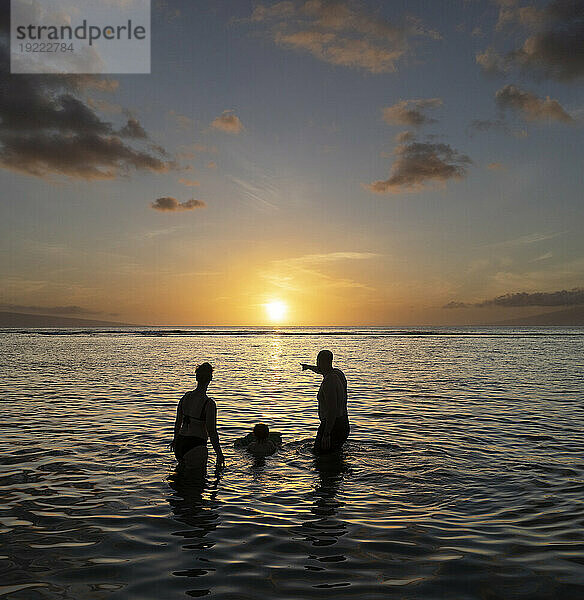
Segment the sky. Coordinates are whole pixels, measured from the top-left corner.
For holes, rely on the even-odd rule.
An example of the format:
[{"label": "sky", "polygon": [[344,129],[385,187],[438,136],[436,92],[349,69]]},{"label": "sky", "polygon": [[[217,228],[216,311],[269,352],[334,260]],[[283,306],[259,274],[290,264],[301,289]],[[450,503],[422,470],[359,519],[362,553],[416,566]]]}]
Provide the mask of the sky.
[{"label": "sky", "polygon": [[120,75],[11,75],[7,49],[8,5],[3,2],[0,77],[0,310],[49,314],[158,325],[439,325],[485,323],[584,304],[583,122],[584,109],[584,0],[474,0],[326,2],[319,0],[277,2],[152,0],[151,74]]}]

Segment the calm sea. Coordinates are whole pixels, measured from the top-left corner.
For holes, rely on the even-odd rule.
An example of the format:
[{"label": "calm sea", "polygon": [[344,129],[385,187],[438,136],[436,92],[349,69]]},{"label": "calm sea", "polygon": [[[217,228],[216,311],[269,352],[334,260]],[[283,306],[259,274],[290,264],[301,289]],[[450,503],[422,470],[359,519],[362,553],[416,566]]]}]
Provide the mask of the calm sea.
[{"label": "calm sea", "polygon": [[[0,334],[0,396],[2,407],[0,450],[0,597],[8,599],[165,599],[207,596],[218,599],[480,599],[579,599],[584,597],[584,328],[494,329],[192,329],[88,330],[3,330]],[[174,458],[168,450],[177,400],[194,385],[194,367],[207,359],[217,368],[209,393],[217,402],[220,437],[226,454],[227,468],[217,476],[211,460],[206,487],[174,474]],[[318,424],[315,399],[320,377],[300,370],[299,362],[312,361],[319,349],[330,348],[349,381],[350,439],[339,459],[315,462],[309,448]],[[284,435],[281,452],[261,462],[233,448],[233,442],[261,420]]]}]

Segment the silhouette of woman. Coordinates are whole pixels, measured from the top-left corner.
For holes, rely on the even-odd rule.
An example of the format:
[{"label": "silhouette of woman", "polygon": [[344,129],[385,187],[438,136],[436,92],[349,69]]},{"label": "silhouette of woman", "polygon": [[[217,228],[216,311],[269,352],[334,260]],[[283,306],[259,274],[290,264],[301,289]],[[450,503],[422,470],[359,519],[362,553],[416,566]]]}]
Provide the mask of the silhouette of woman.
[{"label": "silhouette of woman", "polygon": [[201,469],[205,472],[208,458],[207,441],[209,437],[217,457],[217,467],[224,466],[224,456],[220,445],[216,424],[217,407],[215,402],[207,396],[207,390],[213,375],[213,368],[207,361],[197,367],[195,372],[197,383],[195,390],[187,392],[178,403],[176,420],[174,427],[174,438],[170,445],[170,449],[174,451],[176,457],[179,462],[179,466],[191,469]]}]

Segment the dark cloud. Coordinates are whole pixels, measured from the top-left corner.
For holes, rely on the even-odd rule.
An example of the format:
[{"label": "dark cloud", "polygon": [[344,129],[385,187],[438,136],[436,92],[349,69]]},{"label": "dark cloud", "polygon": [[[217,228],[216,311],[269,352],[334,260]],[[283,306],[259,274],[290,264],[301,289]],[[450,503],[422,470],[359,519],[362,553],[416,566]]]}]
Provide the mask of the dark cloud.
[{"label": "dark cloud", "polygon": [[540,22],[540,26],[536,32],[525,40],[523,46],[510,54],[510,59],[524,69],[537,75],[559,80],[571,80],[584,76],[584,0],[556,0],[548,5],[544,17]]},{"label": "dark cloud", "polygon": [[396,125],[419,126],[437,121],[429,117],[425,114],[425,110],[440,107],[443,103],[440,98],[433,98],[429,99],[403,100],[389,107],[383,108],[383,120],[389,124]]},{"label": "dark cloud", "polygon": [[154,209],[161,212],[174,212],[191,210],[199,208],[205,208],[206,206],[205,202],[196,199],[192,199],[182,202],[180,202],[176,199],[172,197],[161,197],[152,202],[150,206]]},{"label": "dark cloud", "polygon": [[433,143],[413,142],[398,146],[394,152],[396,159],[391,168],[389,180],[377,181],[363,187],[374,193],[399,193],[424,189],[433,183],[443,184],[450,179],[462,179],[466,174],[467,168],[472,162],[468,156],[461,154],[445,143]]},{"label": "dark cloud", "polygon": [[309,0],[305,2],[282,1],[270,6],[257,5],[252,14],[250,22],[267,27],[271,39],[278,45],[295,50],[308,52],[320,60],[331,64],[360,69],[373,73],[395,72],[397,62],[405,56],[410,49],[409,39],[413,37],[428,37],[439,40],[439,34],[424,27],[418,19],[410,17],[403,23],[397,25],[359,9],[352,3],[339,1]]},{"label": "dark cloud", "polygon": [[[99,78],[83,75],[10,75],[9,70],[10,61],[6,40],[0,36],[0,167],[39,177],[49,177],[59,175],[72,178],[93,180],[110,179],[126,174],[132,169],[155,172],[165,172],[174,167],[173,163],[164,160],[164,154],[157,151],[154,147],[138,148],[122,141],[121,137],[142,140],[147,139],[147,133],[136,119],[129,119],[122,131],[116,132],[112,124],[102,119],[80,96],[80,92],[90,87],[100,88]],[[106,80],[105,88],[112,86]]]},{"label": "dark cloud", "polygon": [[452,301],[441,307],[447,309],[451,309],[468,308],[472,306],[466,303],[454,301]]},{"label": "dark cloud", "polygon": [[547,78],[563,81],[575,80],[584,76],[584,0],[554,0],[542,9],[532,5],[520,7],[516,0],[507,0],[502,2],[497,28],[516,27],[527,31],[527,36],[521,45],[501,56],[492,47],[477,56],[477,61],[486,72],[497,73],[507,72],[514,67],[538,78]]},{"label": "dark cloud", "polygon": [[548,97],[543,99],[531,92],[523,90],[514,85],[507,85],[496,92],[496,100],[499,106],[503,109],[512,109],[518,111],[526,120],[533,121],[551,120],[560,121],[566,123],[574,123],[575,119],[567,113],[558,101]]},{"label": "dark cloud", "polygon": [[134,118],[129,118],[127,123],[120,131],[121,136],[139,139],[147,139],[148,135],[138,120]]},{"label": "dark cloud", "polygon": [[553,292],[538,292],[528,293],[524,292],[507,294],[498,297],[473,304],[468,304],[454,301],[447,304],[442,308],[495,307],[524,307],[535,306],[546,307],[569,306],[580,305],[584,304],[584,288],[576,288],[571,290],[565,290]]}]

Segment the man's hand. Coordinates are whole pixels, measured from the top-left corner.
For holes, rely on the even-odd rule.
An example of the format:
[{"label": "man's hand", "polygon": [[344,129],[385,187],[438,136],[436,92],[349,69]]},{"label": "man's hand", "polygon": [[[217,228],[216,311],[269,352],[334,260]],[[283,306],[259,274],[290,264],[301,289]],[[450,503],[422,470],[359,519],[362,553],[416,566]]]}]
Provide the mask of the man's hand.
[{"label": "man's hand", "polygon": [[321,448],[324,450],[329,450],[331,446],[331,438],[330,434],[324,434],[321,440]]},{"label": "man's hand", "polygon": [[175,441],[174,439],[170,442],[169,447],[170,451],[174,451],[175,447]]}]

